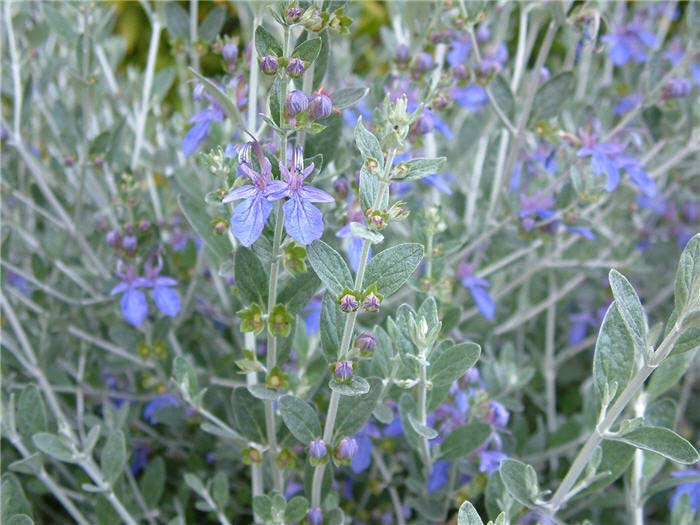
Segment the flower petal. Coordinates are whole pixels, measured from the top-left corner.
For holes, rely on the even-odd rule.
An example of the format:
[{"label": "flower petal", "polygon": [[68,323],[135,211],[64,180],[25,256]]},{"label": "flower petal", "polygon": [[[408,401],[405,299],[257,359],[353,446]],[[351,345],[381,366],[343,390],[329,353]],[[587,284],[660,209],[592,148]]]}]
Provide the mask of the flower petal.
[{"label": "flower petal", "polygon": [[169,286],[154,286],[152,293],[153,300],[160,311],[167,316],[174,317],[180,312],[181,306],[181,301],[177,290]]},{"label": "flower petal", "polygon": [[491,320],[495,317],[496,306],[485,287],[475,285],[471,285],[469,289],[479,311],[487,319]]},{"label": "flower petal", "polygon": [[148,312],[148,308],[145,295],[141,290],[131,287],[123,294],[120,302],[123,318],[130,324],[137,327],[143,323],[147,316]]},{"label": "flower petal", "polygon": [[183,139],[181,143],[182,150],[185,156],[191,155],[202,141],[204,141],[207,137],[211,121],[205,120],[206,121],[199,122],[192,126]]},{"label": "flower petal", "polygon": [[302,186],[298,191],[301,198],[311,202],[330,203],[336,201],[331,195],[324,191],[315,187],[311,186]]},{"label": "flower petal", "polygon": [[252,185],[247,185],[236,188],[227,194],[222,200],[223,203],[228,203],[232,202],[236,200],[247,198],[254,197],[258,191],[256,187]]},{"label": "flower petal", "polygon": [[259,193],[254,197],[244,200],[235,207],[230,221],[232,234],[245,246],[249,247],[259,238],[266,223],[273,204],[265,199]]},{"label": "flower petal", "polygon": [[321,211],[310,203],[301,199],[296,193],[288,201],[284,203],[285,227],[287,232],[294,240],[303,245],[307,245],[318,239],[322,236],[324,227],[323,222],[323,216]]}]

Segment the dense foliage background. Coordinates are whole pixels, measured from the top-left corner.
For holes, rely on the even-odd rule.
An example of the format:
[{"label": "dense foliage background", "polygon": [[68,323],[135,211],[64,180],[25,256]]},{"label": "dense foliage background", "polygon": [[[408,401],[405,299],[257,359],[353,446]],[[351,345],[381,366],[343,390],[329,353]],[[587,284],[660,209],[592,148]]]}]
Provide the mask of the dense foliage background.
[{"label": "dense foliage background", "polygon": [[212,2],[3,2],[2,7],[2,523],[169,523],[482,523],[659,523],[692,524],[700,520],[699,396],[700,226],[700,5],[696,2]]}]

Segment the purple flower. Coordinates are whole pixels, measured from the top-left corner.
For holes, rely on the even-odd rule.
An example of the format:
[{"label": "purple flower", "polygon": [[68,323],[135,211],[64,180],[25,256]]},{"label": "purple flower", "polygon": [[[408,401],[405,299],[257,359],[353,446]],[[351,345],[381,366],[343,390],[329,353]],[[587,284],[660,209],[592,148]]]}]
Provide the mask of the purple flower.
[{"label": "purple flower", "polygon": [[485,420],[497,428],[505,428],[509,420],[509,413],[505,407],[505,406],[498,402],[492,400],[490,403],[490,409],[488,414]]},{"label": "purple flower", "polygon": [[581,313],[571,314],[568,316],[571,323],[568,338],[569,345],[574,346],[578,345],[586,336],[589,327],[596,327],[596,320],[592,313],[588,312],[579,312]]},{"label": "purple flower", "polygon": [[371,312],[375,312],[379,311],[381,304],[381,298],[371,291],[369,294],[367,294],[363,301],[363,307],[366,311]]},{"label": "purple flower", "polygon": [[306,518],[309,525],[323,525],[323,513],[319,507],[312,507],[307,513]]},{"label": "purple flower", "polygon": [[462,65],[466,62],[471,46],[470,40],[467,38],[460,38],[462,39],[452,41],[447,57],[448,64],[452,67]]},{"label": "purple flower", "polygon": [[456,103],[474,113],[479,113],[484,105],[488,104],[488,97],[483,87],[479,85],[474,84],[463,87],[454,87],[451,92],[452,97]]},{"label": "purple flower", "polygon": [[335,376],[338,380],[342,382],[346,382],[350,380],[353,376],[353,365],[352,361],[345,360],[337,362],[335,366]]},{"label": "purple flower", "polygon": [[347,313],[356,311],[359,307],[359,302],[355,296],[351,294],[344,294],[340,299],[339,304],[343,312]]},{"label": "purple flower", "polygon": [[414,66],[414,71],[419,74],[426,72],[433,68],[434,63],[432,55],[426,52],[421,52],[416,59]]},{"label": "purple flower", "polygon": [[146,278],[145,276],[146,286],[152,287],[152,297],[159,310],[165,315],[171,317],[177,316],[181,308],[181,302],[179,294],[173,287],[177,285],[177,281],[171,277],[159,276],[163,266],[162,259],[159,255],[156,266],[152,266],[151,257],[147,262],[144,267]]},{"label": "purple flower", "polygon": [[[670,506],[672,510],[674,508],[678,500],[683,494],[687,494],[690,500],[690,505],[693,511],[696,512],[700,509],[700,481],[690,481],[681,484],[676,487],[670,499]],[[671,475],[677,478],[681,478],[691,476],[700,476],[700,470],[696,469],[687,469],[674,472]]]},{"label": "purple flower", "polygon": [[[199,144],[205,140],[208,134],[210,126],[213,121],[219,122],[223,120],[224,113],[221,107],[215,99],[205,92],[204,95],[209,102],[210,107],[202,110],[195,114],[189,121],[194,124],[187,133],[183,139],[181,144],[182,150],[185,156],[191,155],[199,145]],[[195,93],[199,91],[197,86]]]},{"label": "purple flower", "polygon": [[280,170],[283,181],[274,180],[269,183],[269,191],[267,196],[269,200],[277,200],[288,196],[288,200],[283,205],[286,232],[299,244],[308,245],[322,236],[324,227],[322,212],[310,203],[329,203],[334,202],[333,197],[325,191],[309,186],[303,186],[304,180],[310,175],[314,168],[314,164],[304,167],[302,150],[298,147],[293,150],[290,168],[280,163]]},{"label": "purple flower", "polygon": [[340,440],[337,448],[336,455],[339,459],[344,460],[349,460],[354,457],[358,450],[358,445],[356,440],[352,437],[345,437]]},{"label": "purple flower", "polygon": [[271,180],[271,165],[269,161],[264,155],[258,142],[249,143],[257,155],[261,168],[259,172],[254,169],[248,157],[240,164],[240,168],[252,183],[236,188],[223,198],[222,202],[227,203],[241,199],[246,199],[235,207],[230,220],[231,230],[234,235],[244,246],[249,247],[259,238],[271,212],[273,205],[267,198]]},{"label": "purple flower", "polygon": [[456,278],[460,280],[462,285],[469,290],[481,314],[488,319],[492,321],[495,315],[496,306],[488,291],[490,284],[487,280],[478,277],[474,275],[475,265],[462,261],[459,265],[456,274]]},{"label": "purple flower", "polygon": [[287,71],[292,78],[296,78],[300,77],[304,74],[305,70],[304,62],[298,58],[290,58],[287,68]]},{"label": "purple flower", "polygon": [[263,73],[267,75],[273,75],[277,72],[279,65],[277,57],[272,55],[264,56],[260,61],[260,67]]},{"label": "purple flower", "polygon": [[315,119],[321,119],[329,117],[332,113],[333,105],[331,98],[327,94],[322,91],[313,94],[309,102],[308,112],[311,117]]},{"label": "purple flower", "polygon": [[427,491],[429,494],[438,490],[448,483],[449,473],[451,465],[451,461],[440,460],[433,464],[431,473],[427,481]]},{"label": "purple flower", "polygon": [[647,48],[655,47],[655,35],[643,28],[640,19],[637,18],[627,24],[615,28],[614,33],[603,36],[602,40],[610,45],[609,56],[612,62],[617,66],[622,66],[631,60],[639,64],[644,62],[648,59]]},{"label": "purple flower", "polygon": [[497,471],[499,467],[502,460],[507,458],[507,455],[502,452],[498,451],[485,451],[480,454],[480,465],[479,470],[490,475]]},{"label": "purple flower", "polygon": [[370,332],[361,332],[357,337],[356,341],[356,345],[360,350],[365,352],[369,352],[373,351],[376,347],[376,337]]},{"label": "purple flower", "polygon": [[137,475],[147,465],[148,461],[148,456],[151,448],[147,445],[142,443],[135,447],[130,467],[132,475]]},{"label": "purple flower", "polygon": [[128,265],[123,272],[120,272],[121,281],[111,290],[110,295],[122,294],[120,302],[122,314],[123,318],[130,324],[137,327],[141,325],[146,319],[148,312],[148,308],[145,293],[139,289],[151,285],[147,279],[136,276],[134,268]]},{"label": "purple flower", "polygon": [[292,90],[287,97],[285,105],[288,117],[293,117],[302,112],[306,110],[309,105],[309,100],[307,96],[303,91],[297,90]]},{"label": "purple flower", "polygon": [[157,416],[157,412],[166,408],[177,408],[181,406],[180,402],[174,394],[168,392],[154,397],[144,406],[143,414],[143,418],[153,425],[159,423]]},{"label": "purple flower", "polygon": [[356,440],[358,449],[351,461],[351,471],[357,474],[364,471],[371,465],[371,452],[373,444],[369,435],[367,432],[361,432],[356,435]]},{"label": "purple flower", "polygon": [[635,93],[620,98],[618,102],[614,108],[614,115],[620,115],[629,112],[641,103],[642,99],[641,95]]},{"label": "purple flower", "polygon": [[325,442],[321,439],[316,439],[311,441],[309,445],[309,450],[311,457],[317,459],[321,459],[325,457],[327,453],[327,448]]},{"label": "purple flower", "polygon": [[235,65],[238,57],[238,49],[235,43],[228,43],[223,46],[222,51],[222,56],[229,66],[229,67]]}]

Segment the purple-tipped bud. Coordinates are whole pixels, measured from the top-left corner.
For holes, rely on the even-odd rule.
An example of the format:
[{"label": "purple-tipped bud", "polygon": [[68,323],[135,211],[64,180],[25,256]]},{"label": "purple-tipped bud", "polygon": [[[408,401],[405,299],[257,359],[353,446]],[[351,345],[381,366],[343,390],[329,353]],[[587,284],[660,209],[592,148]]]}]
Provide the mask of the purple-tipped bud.
[{"label": "purple-tipped bud", "polygon": [[335,375],[336,379],[342,382],[348,381],[352,378],[354,374],[352,361],[338,361],[335,366]]},{"label": "purple-tipped bud", "polygon": [[149,220],[145,219],[144,219],[139,222],[139,230],[144,231],[148,230],[151,226],[151,222]]},{"label": "purple-tipped bud", "polygon": [[339,443],[337,448],[336,455],[339,459],[344,460],[348,460],[352,459],[358,450],[358,445],[355,439],[351,437],[343,437]]},{"label": "purple-tipped bud", "polygon": [[227,63],[227,64],[231,65],[235,64],[238,58],[238,49],[236,43],[228,43],[223,46],[222,51],[222,56]]},{"label": "purple-tipped bud", "polygon": [[413,127],[414,131],[419,134],[426,134],[431,132],[434,128],[434,120],[432,115],[428,112],[424,112],[415,120]]},{"label": "purple-tipped bud", "polygon": [[365,298],[363,302],[363,307],[366,311],[371,312],[375,312],[379,311],[381,304],[381,299],[377,295],[372,292],[370,292]]},{"label": "purple-tipped bud", "polygon": [[360,350],[362,352],[369,352],[373,351],[376,347],[377,343],[376,338],[371,332],[363,332],[359,334],[356,340],[356,345]]},{"label": "purple-tipped bud", "polygon": [[303,14],[302,8],[294,6],[289,8],[287,14],[287,20],[289,23],[293,23],[298,22],[301,18]]},{"label": "purple-tipped bud", "polygon": [[414,67],[414,71],[418,73],[424,73],[433,68],[433,56],[426,52],[423,52],[418,55]]},{"label": "purple-tipped bud", "polygon": [[326,118],[331,115],[333,106],[331,98],[326,93],[317,93],[311,96],[309,103],[309,114],[313,119]]},{"label": "purple-tipped bud", "polygon": [[450,98],[448,96],[442,95],[437,95],[433,100],[433,107],[438,110],[442,110],[448,107],[451,102]]},{"label": "purple-tipped bud", "polygon": [[303,91],[297,90],[292,90],[287,97],[285,105],[288,117],[293,117],[302,112],[306,110],[309,105],[309,100],[307,96]]},{"label": "purple-tipped bud", "polygon": [[350,294],[346,294],[340,298],[340,306],[342,311],[347,313],[355,311],[359,308],[359,303],[357,299],[354,295]]},{"label": "purple-tipped bud", "polygon": [[490,31],[487,24],[480,24],[476,31],[475,35],[478,43],[482,44],[487,42],[490,38]]},{"label": "purple-tipped bud", "polygon": [[123,242],[123,246],[125,250],[131,251],[135,249],[137,245],[137,239],[134,235],[129,235],[124,237]]},{"label": "purple-tipped bud", "polygon": [[135,227],[133,223],[129,222],[124,225],[124,229],[126,233],[130,235],[134,233],[135,231]]},{"label": "purple-tipped bud", "polygon": [[454,78],[459,81],[467,78],[467,71],[466,67],[462,64],[457,64],[459,65],[454,66],[451,71]]},{"label": "purple-tipped bud", "polygon": [[64,161],[64,165],[68,167],[72,167],[75,164],[76,160],[74,155],[70,154],[69,154],[65,156]]},{"label": "purple-tipped bud", "polygon": [[405,66],[408,62],[410,58],[410,51],[409,47],[405,44],[399,44],[396,51],[396,61],[400,64]]},{"label": "purple-tipped bud", "polygon": [[111,247],[118,247],[121,243],[121,233],[117,230],[110,230],[106,235],[106,240],[107,244]]},{"label": "purple-tipped bud", "polygon": [[321,459],[325,457],[327,453],[327,448],[325,442],[321,439],[315,439],[310,442],[309,447],[309,452],[312,458],[317,459]]},{"label": "purple-tipped bud", "polygon": [[312,507],[307,513],[306,518],[309,525],[323,525],[323,515],[321,509],[318,507]]},{"label": "purple-tipped bud", "polygon": [[683,78],[672,78],[663,88],[662,94],[664,98],[680,98],[688,96],[692,89],[692,85],[689,79]]},{"label": "purple-tipped bud", "polygon": [[278,60],[276,56],[268,55],[261,59],[260,63],[260,67],[263,73],[267,75],[273,75],[277,73],[279,66]]},{"label": "purple-tipped bud", "polygon": [[333,187],[334,191],[336,194],[339,200],[345,200],[348,194],[349,188],[349,183],[345,177],[340,177],[334,182]]},{"label": "purple-tipped bud", "polygon": [[306,69],[302,60],[298,58],[290,58],[287,68],[287,71],[292,78],[297,78],[302,76],[306,70]]}]

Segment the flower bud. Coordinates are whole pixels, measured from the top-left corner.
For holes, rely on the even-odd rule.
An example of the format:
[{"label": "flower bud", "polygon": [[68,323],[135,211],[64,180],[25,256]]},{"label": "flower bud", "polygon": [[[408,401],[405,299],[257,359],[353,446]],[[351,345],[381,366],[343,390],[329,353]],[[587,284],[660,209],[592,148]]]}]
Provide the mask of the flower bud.
[{"label": "flower bud", "polygon": [[370,332],[363,332],[358,335],[355,342],[355,346],[359,349],[362,355],[371,354],[375,349],[377,344],[375,335]]},{"label": "flower bud", "polygon": [[453,76],[457,81],[464,80],[466,79],[468,75],[466,67],[462,64],[457,64],[459,65],[454,66],[451,71]]},{"label": "flower bud", "polygon": [[347,197],[349,190],[349,183],[345,177],[340,177],[334,181],[333,186],[334,191],[338,199],[342,201]]},{"label": "flower bud", "polygon": [[150,221],[146,219],[142,219],[139,223],[139,230],[143,231],[147,231],[151,226],[151,222]]},{"label": "flower bud", "polygon": [[135,250],[135,249],[137,245],[137,240],[136,236],[132,235],[129,235],[124,237],[123,242],[123,248],[129,251]]},{"label": "flower bud", "polygon": [[222,56],[229,66],[234,65],[238,58],[238,49],[236,43],[226,43],[223,47],[221,52]]},{"label": "flower bud", "polygon": [[263,73],[267,75],[273,75],[277,73],[279,65],[277,57],[272,55],[267,55],[260,60],[260,67]]},{"label": "flower bud", "polygon": [[288,8],[286,17],[289,24],[298,22],[301,18],[303,14],[302,8],[295,6]]},{"label": "flower bud", "polygon": [[347,382],[351,380],[354,374],[352,361],[346,360],[337,362],[335,366],[335,370],[334,374],[336,379],[341,382]]},{"label": "flower bud", "polygon": [[672,78],[663,86],[662,94],[664,98],[680,98],[688,96],[692,89],[692,85],[689,79],[683,78]]},{"label": "flower bud", "polygon": [[358,450],[358,445],[355,439],[351,437],[343,437],[339,443],[336,450],[336,457],[341,460],[348,460],[352,459]]},{"label": "flower bud", "polygon": [[315,439],[310,442],[309,447],[309,452],[311,457],[315,459],[320,459],[324,458],[327,454],[327,448],[325,442],[321,439]]},{"label": "flower bud", "polygon": [[214,230],[217,235],[222,235],[226,233],[228,228],[228,224],[224,221],[220,220],[216,222],[214,226]]},{"label": "flower bud", "polygon": [[307,96],[303,91],[297,90],[292,90],[287,97],[285,105],[288,117],[293,117],[302,112],[306,110],[309,105],[309,100]]},{"label": "flower bud", "polygon": [[306,69],[302,60],[298,58],[291,58],[287,66],[287,71],[292,78],[297,78],[302,76],[306,70]]},{"label": "flower bud", "polygon": [[405,44],[398,44],[396,51],[396,62],[405,67],[410,59],[410,51],[409,47]]},{"label": "flower bud", "polygon": [[315,119],[326,118],[331,115],[333,106],[331,98],[326,93],[315,93],[310,99],[308,108],[310,116]]},{"label": "flower bud", "polygon": [[323,525],[323,515],[321,509],[318,507],[312,507],[307,513],[306,518],[309,525]]},{"label": "flower bud", "polygon": [[349,293],[342,296],[339,301],[340,306],[342,311],[346,313],[352,312],[356,311],[359,307],[359,302],[355,296]]},{"label": "flower bud", "polygon": [[381,298],[373,292],[371,292],[366,295],[363,301],[362,305],[365,311],[372,312],[378,312],[381,305]]},{"label": "flower bud", "polygon": [[432,69],[434,63],[432,55],[426,52],[421,52],[418,56],[415,62],[414,67],[414,72],[420,74],[424,73]]},{"label": "flower bud", "polygon": [[413,128],[416,133],[423,135],[431,132],[434,128],[434,121],[433,117],[430,112],[424,111],[416,120],[413,125]]}]

